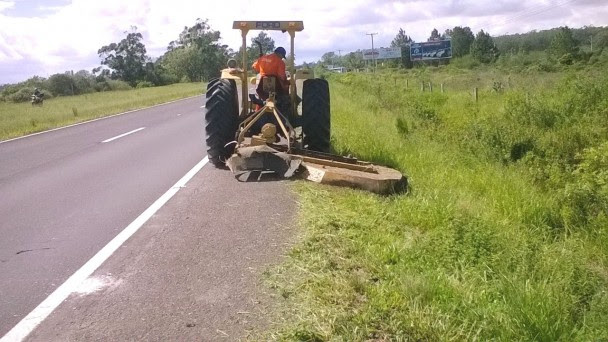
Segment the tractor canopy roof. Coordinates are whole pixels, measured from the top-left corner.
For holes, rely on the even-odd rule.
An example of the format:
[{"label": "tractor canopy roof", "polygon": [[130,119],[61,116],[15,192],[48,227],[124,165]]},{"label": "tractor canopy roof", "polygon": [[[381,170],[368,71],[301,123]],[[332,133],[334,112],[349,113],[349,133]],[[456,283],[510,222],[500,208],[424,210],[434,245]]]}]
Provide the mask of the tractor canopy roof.
[{"label": "tractor canopy roof", "polygon": [[233,21],[233,29],[260,30],[279,30],[284,32],[287,31],[302,31],[304,28],[303,21]]}]

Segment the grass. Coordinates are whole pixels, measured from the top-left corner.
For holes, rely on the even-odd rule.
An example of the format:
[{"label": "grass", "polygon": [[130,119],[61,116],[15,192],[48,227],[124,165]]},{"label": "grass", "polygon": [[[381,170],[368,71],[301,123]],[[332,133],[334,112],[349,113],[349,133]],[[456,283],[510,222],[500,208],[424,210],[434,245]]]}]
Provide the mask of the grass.
[{"label": "grass", "polygon": [[[591,341],[608,339],[608,231],[602,211],[585,211],[587,219],[569,228],[564,210],[572,207],[564,190],[580,183],[570,170],[578,168],[576,159],[570,164],[560,157],[569,153],[572,143],[556,148],[554,143],[572,135],[577,124],[591,132],[591,117],[606,115],[602,98],[607,95],[605,87],[599,90],[597,99],[582,95],[593,91],[586,86],[570,93],[555,89],[557,74],[514,75],[513,79],[522,84],[527,77],[537,78],[526,87],[492,92],[493,82],[481,81],[484,95],[476,104],[466,90],[420,94],[419,88],[405,89],[403,82],[387,85],[384,81],[360,75],[346,75],[332,79],[332,144],[337,153],[353,155],[397,168],[407,174],[413,187],[409,195],[382,197],[359,191],[301,183],[294,185],[300,197],[302,237],[283,264],[268,272],[268,282],[282,301],[273,329],[260,338],[295,341]],[[551,104],[554,115],[567,112],[561,106],[572,106],[575,98],[585,102],[587,119],[570,117],[542,129],[544,110]],[[600,130],[571,151],[580,158],[580,152],[608,141],[605,132]],[[533,140],[533,149],[517,150],[522,136]],[[471,85],[484,75],[462,73]],[[552,172],[545,178],[537,176],[537,166]],[[438,79],[451,77],[448,71],[432,75]],[[524,112],[531,121],[518,124]],[[574,75],[578,82],[586,82],[583,75]]]},{"label": "grass", "polygon": [[62,97],[45,100],[43,107],[34,107],[27,103],[12,103],[0,102],[0,140],[7,139],[97,118],[154,105],[203,93],[204,85],[199,83],[182,83],[169,86],[118,91],[113,91],[94,93],[76,96]]}]

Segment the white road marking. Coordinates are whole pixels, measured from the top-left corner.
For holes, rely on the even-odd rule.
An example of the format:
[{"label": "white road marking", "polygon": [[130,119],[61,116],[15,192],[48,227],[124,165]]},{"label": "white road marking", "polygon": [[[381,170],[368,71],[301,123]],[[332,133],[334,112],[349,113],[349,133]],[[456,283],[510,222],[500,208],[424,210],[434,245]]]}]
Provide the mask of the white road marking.
[{"label": "white road marking", "polygon": [[80,285],[75,291],[75,293],[81,296],[86,296],[106,289],[106,288],[119,286],[123,282],[119,278],[118,280],[108,275],[102,275],[100,276],[91,276],[84,280]]},{"label": "white road marking", "polygon": [[43,134],[64,129],[72,127],[86,124],[102,120],[108,119],[114,117],[123,115],[148,109],[166,105],[171,104],[201,96],[200,94],[193,96],[168,102],[151,106],[133,110],[104,117],[90,120],[74,124],[51,129],[45,131],[34,133],[27,135],[6,140],[0,141],[0,145],[1,144],[34,136]]},{"label": "white road marking", "polygon": [[106,140],[102,141],[102,143],[107,143],[121,138],[137,132],[142,130],[146,128],[147,127],[142,127],[131,131],[114,137]]},{"label": "white road marking", "polygon": [[15,342],[22,341],[43,321],[71,294],[78,290],[86,279],[98,268],[126,241],[133,235],[165,204],[197,173],[208,163],[209,159],[206,155],[200,162],[196,165],[173,186],[125,228],[113,239],[70,277],[40,304],[5,335],[0,340],[0,342]]},{"label": "white road marking", "polygon": [[206,106],[204,105],[199,108],[206,108]]},{"label": "white road marking", "polygon": [[177,114],[178,117],[182,116],[182,114]]}]

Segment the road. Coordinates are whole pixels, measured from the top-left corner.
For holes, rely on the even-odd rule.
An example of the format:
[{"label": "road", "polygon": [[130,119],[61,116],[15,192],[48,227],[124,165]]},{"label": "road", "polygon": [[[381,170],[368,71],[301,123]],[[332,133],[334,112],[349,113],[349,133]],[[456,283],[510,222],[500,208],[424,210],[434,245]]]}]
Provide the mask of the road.
[{"label": "road", "polygon": [[[170,188],[206,155],[203,140],[202,98],[198,97],[0,144],[0,235],[0,336],[4,335]],[[214,329],[200,322],[212,322],[224,326],[234,315],[231,308],[240,302],[244,308],[255,292],[255,276],[243,272],[274,260],[279,249],[272,247],[272,253],[262,252],[270,244],[281,245],[288,236],[259,227],[274,227],[290,220],[294,202],[279,182],[238,185],[229,172],[206,167],[190,182],[196,185],[182,190],[100,268],[92,278],[102,282],[85,297],[73,295],[29,336],[34,340],[149,338],[164,333],[165,338],[185,337],[180,319],[167,319],[167,314],[198,303],[216,303],[210,306],[195,306],[189,310],[190,318],[187,332],[193,336],[211,336],[217,332],[238,334],[243,332],[226,327]],[[264,202],[249,203],[248,198],[256,192],[269,203],[278,196],[282,204],[273,208],[274,215],[258,215],[265,207]],[[100,290],[109,288],[117,297],[106,294],[92,301]],[[87,318],[95,318],[95,324],[85,322]],[[80,309],[88,314],[73,316]],[[234,219],[235,210],[241,215]]]}]

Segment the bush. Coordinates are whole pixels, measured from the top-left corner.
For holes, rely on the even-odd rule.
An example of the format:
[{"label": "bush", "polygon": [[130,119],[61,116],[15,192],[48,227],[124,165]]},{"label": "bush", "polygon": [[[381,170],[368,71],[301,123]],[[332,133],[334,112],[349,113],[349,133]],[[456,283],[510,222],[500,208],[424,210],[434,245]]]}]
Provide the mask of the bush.
[{"label": "bush", "polygon": [[450,63],[451,67],[455,68],[466,69],[473,69],[479,66],[481,64],[470,55],[468,55],[461,57],[457,58],[453,58]]},{"label": "bush", "polygon": [[50,76],[47,82],[49,87],[56,95],[60,96],[64,96],[73,95],[75,91],[74,88],[74,84],[73,80],[71,76],[67,74],[55,74]]},{"label": "bush", "polygon": [[141,81],[137,83],[136,88],[141,89],[141,88],[145,88],[154,87],[154,84],[151,82],[145,81]]},{"label": "bush", "polygon": [[[34,92],[34,88],[30,87],[23,87],[14,93],[8,96],[7,97],[8,100],[12,102],[18,103],[27,102],[31,100],[31,96]],[[53,97],[52,93],[50,91],[41,89],[40,91],[44,94],[44,99],[48,99]]]},{"label": "bush", "polygon": [[118,80],[107,80],[105,81],[109,89],[110,90],[114,91],[125,90],[129,90],[133,88],[126,82]]},{"label": "bush", "polygon": [[565,223],[570,227],[586,225],[597,220],[604,221],[608,212],[608,142],[604,142],[600,146],[585,149],[580,156],[581,161],[573,173],[573,177],[574,181],[566,186],[563,192],[562,213]]}]

